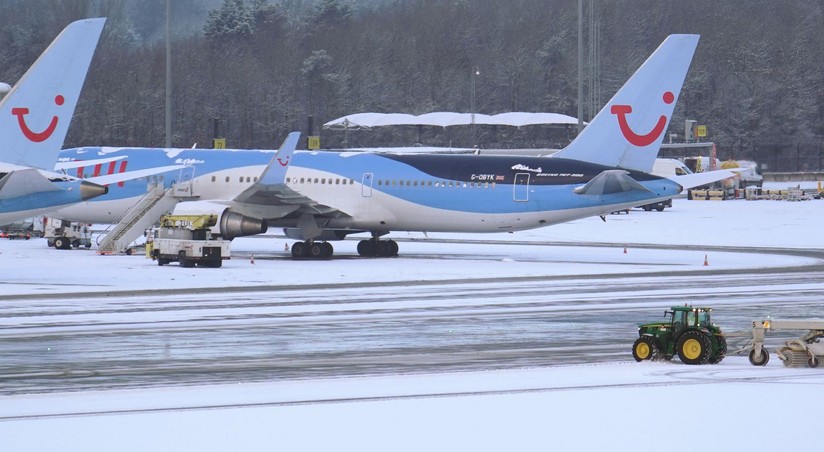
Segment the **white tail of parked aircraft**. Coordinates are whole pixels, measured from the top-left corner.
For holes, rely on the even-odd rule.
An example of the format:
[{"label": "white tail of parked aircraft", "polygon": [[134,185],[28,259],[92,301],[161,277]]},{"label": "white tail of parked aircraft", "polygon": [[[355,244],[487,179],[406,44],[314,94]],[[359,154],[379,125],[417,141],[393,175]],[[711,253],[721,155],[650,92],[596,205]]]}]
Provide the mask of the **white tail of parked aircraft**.
[{"label": "white tail of parked aircraft", "polygon": [[46,170],[52,170],[62,147],[91,61],[100,35],[105,24],[106,18],[96,18],[76,21],[68,25],[0,102],[0,162]]},{"label": "white tail of parked aircraft", "polygon": [[105,22],[103,18],[79,20],[68,25],[0,102],[0,224],[45,213],[62,206],[87,200],[108,193],[104,185],[178,169],[183,165],[168,165],[81,180],[53,172],[77,103],[91,61]]},{"label": "white tail of parked aircraft", "polygon": [[651,172],[699,40],[699,35],[670,35],[612,98],[573,142],[552,156],[572,159],[625,169]]}]

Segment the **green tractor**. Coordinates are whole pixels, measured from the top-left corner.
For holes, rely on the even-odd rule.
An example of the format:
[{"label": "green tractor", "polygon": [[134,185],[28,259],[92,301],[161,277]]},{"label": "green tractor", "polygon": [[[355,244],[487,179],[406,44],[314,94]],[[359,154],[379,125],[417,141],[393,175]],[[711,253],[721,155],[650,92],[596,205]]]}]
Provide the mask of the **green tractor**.
[{"label": "green tractor", "polygon": [[716,364],[724,359],[727,349],[726,339],[718,326],[711,323],[710,314],[711,308],[706,307],[674,306],[665,312],[665,316],[670,317],[668,322],[644,324],[639,327],[639,337],[634,343],[632,353],[636,361],[664,359],[670,360],[677,354],[681,361],[686,364]]}]

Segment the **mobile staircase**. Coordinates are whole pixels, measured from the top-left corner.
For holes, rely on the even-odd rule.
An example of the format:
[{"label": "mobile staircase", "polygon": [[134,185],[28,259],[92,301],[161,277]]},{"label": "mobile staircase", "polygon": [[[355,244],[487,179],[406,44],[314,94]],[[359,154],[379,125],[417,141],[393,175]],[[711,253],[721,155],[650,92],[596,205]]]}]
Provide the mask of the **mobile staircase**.
[{"label": "mobile staircase", "polygon": [[179,201],[198,199],[192,193],[192,187],[191,179],[175,184],[166,190],[161,182],[150,185],[148,191],[135,206],[128,210],[112,225],[107,229],[98,241],[98,254],[113,254],[122,253],[131,254],[129,244],[141,236],[149,228],[155,224],[162,215],[171,212]]}]

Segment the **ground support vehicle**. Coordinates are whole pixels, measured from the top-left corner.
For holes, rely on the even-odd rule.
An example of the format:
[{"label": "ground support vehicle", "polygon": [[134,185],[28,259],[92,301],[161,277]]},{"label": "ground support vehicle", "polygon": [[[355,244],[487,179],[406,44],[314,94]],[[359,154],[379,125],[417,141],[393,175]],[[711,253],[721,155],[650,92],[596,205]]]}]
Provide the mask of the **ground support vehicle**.
[{"label": "ground support vehicle", "polygon": [[161,217],[159,227],[154,228],[147,234],[146,251],[147,256],[157,261],[159,266],[175,261],[182,267],[192,267],[196,265],[210,267],[222,267],[222,261],[230,259],[229,242],[222,239],[212,237],[210,228],[217,223],[217,215],[165,215]]},{"label": "ground support vehicle", "polygon": [[66,249],[82,247],[91,248],[92,242],[92,231],[90,225],[61,220],[56,218],[45,218],[44,223],[44,236],[47,240],[48,246],[52,246],[57,249]]},{"label": "ground support vehicle", "polygon": [[776,354],[786,367],[817,367],[824,358],[824,344],[819,343],[824,334],[824,319],[792,320],[767,319],[753,322],[752,332],[753,336],[752,348],[749,354],[750,363],[757,366],[765,366],[769,360],[769,352],[764,346],[765,333],[769,330],[807,330],[806,334],[797,339],[785,341],[784,345],[776,350]]},{"label": "ground support vehicle", "polygon": [[17,230],[13,231],[5,232],[0,230],[0,238],[7,238],[11,240],[16,239],[22,239],[29,240],[31,237],[31,233],[24,231]]},{"label": "ground support vehicle", "polygon": [[727,349],[726,339],[720,328],[711,322],[710,313],[712,308],[706,307],[684,306],[675,306],[664,312],[669,321],[639,325],[639,337],[633,345],[632,354],[636,361],[665,359],[670,360],[677,354],[680,360],[686,364],[717,364],[725,357]]},{"label": "ground support vehicle", "polygon": [[654,210],[661,212],[667,207],[672,207],[672,198],[667,200],[658,202],[644,205],[640,206],[643,210],[648,212]]}]

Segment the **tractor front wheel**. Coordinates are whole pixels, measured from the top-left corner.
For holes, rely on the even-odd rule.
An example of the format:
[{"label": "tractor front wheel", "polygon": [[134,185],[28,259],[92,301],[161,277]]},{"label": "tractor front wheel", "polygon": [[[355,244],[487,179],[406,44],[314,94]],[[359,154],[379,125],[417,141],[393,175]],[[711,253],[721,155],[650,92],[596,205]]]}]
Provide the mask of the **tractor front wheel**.
[{"label": "tractor front wheel", "polygon": [[711,351],[711,341],[707,335],[699,331],[686,331],[679,339],[677,345],[677,352],[680,359],[684,364],[696,365],[697,364],[706,364],[709,359]]},{"label": "tractor front wheel", "polygon": [[635,360],[639,362],[653,359],[657,353],[657,348],[653,340],[649,337],[644,336],[637,339],[633,346],[632,353]]}]

